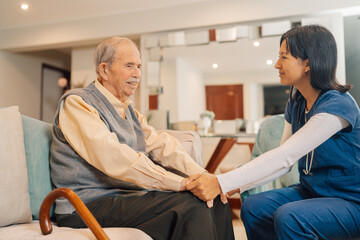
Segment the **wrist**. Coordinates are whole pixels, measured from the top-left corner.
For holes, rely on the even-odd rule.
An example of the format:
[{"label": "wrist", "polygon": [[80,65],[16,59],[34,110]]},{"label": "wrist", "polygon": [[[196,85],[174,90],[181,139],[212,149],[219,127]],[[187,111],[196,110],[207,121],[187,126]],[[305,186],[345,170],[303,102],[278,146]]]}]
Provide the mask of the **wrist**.
[{"label": "wrist", "polygon": [[186,188],[187,183],[188,185],[188,178],[183,178],[182,183],[181,181],[181,185],[179,191],[184,191]]}]

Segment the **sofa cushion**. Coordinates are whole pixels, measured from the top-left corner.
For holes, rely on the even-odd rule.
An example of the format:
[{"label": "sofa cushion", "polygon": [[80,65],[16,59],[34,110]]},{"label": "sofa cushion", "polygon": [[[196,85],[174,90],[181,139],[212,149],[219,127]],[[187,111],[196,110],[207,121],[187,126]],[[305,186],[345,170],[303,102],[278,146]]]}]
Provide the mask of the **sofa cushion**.
[{"label": "sofa cushion", "polygon": [[21,116],[17,107],[10,107],[8,108],[0,109],[0,189],[1,193],[0,210],[0,227],[12,224],[31,222],[31,213],[28,189],[28,178],[25,158],[25,154]]},{"label": "sofa cushion", "polygon": [[39,219],[39,212],[42,201],[52,189],[50,175],[50,167],[49,163],[50,151],[50,146],[52,139],[52,125],[26,116],[22,115],[22,119],[24,136],[24,140],[28,173],[29,189],[31,210],[33,219]]},{"label": "sofa cushion", "polygon": [[[89,228],[75,229],[67,227],[58,227],[53,224],[53,231],[51,234],[44,236],[41,232],[38,221],[34,221],[29,224],[16,225],[5,227],[0,228],[0,240],[6,240],[10,239],[15,240],[35,240],[39,239],[44,240],[67,240],[71,239],[76,240],[97,240]],[[104,232],[107,234],[110,239],[133,240],[133,239],[140,240],[151,240],[151,237],[142,231],[138,229],[134,228],[129,228],[120,227],[116,228],[103,228]]]}]

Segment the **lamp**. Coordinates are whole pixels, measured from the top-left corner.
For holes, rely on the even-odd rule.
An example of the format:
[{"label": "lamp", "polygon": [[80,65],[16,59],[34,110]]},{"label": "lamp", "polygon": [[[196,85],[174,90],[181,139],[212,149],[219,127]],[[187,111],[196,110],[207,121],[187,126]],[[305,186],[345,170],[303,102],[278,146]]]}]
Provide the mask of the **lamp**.
[{"label": "lamp", "polygon": [[62,77],[58,79],[58,85],[60,88],[64,88],[67,87],[68,83],[68,80],[66,78]]}]

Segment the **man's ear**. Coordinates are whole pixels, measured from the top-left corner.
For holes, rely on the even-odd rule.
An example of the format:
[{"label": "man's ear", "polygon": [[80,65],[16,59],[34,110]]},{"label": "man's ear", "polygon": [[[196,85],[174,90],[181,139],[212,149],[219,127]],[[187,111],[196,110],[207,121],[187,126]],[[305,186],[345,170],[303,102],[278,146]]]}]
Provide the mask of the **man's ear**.
[{"label": "man's ear", "polygon": [[106,63],[102,63],[98,65],[98,70],[100,75],[102,79],[107,80],[108,80],[108,67]]}]

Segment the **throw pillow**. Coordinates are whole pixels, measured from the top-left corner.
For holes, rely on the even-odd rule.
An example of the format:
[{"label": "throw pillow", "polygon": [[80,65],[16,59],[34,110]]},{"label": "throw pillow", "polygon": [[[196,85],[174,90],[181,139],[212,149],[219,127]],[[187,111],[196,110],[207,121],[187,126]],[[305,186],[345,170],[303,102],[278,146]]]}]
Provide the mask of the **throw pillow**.
[{"label": "throw pillow", "polygon": [[31,213],[28,186],[28,180],[23,137],[23,132],[21,116],[18,110],[18,107],[10,107],[8,108],[0,109],[0,189],[1,193],[0,204],[0,227],[12,224],[23,223],[31,222]]},{"label": "throw pillow", "polygon": [[28,173],[29,189],[31,210],[33,219],[39,219],[39,211],[43,200],[52,189],[51,183],[49,162],[50,152],[50,146],[52,139],[52,125],[48,123],[22,115],[22,119],[24,135],[24,139],[26,158]]}]

